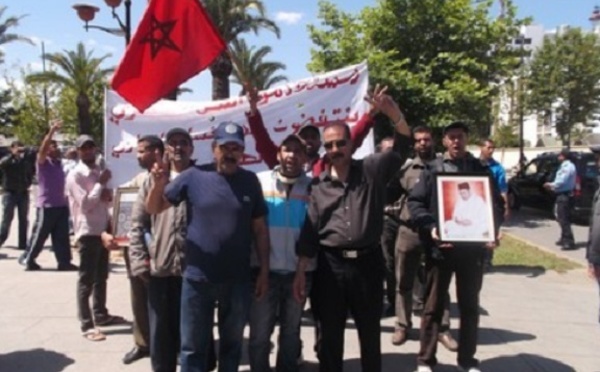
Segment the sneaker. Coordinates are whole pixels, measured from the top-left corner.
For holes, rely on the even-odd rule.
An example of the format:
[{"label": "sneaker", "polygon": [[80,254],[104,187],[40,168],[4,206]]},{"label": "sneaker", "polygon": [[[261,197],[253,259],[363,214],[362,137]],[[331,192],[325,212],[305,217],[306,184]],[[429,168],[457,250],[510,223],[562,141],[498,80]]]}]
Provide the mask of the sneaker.
[{"label": "sneaker", "polygon": [[75,265],[71,263],[67,263],[65,264],[58,264],[57,270],[60,271],[76,271],[79,269],[78,266]]},{"label": "sneaker", "polygon": [[18,263],[23,266],[26,266],[26,261],[27,255],[28,254],[24,253],[20,255],[18,259]]},{"label": "sneaker", "polygon": [[31,262],[27,262],[25,266],[25,271],[37,271],[41,270],[41,266],[39,265],[34,261],[29,261]]},{"label": "sneaker", "polygon": [[430,366],[422,365],[420,366],[418,366],[417,370],[414,372],[432,372],[432,368]]}]

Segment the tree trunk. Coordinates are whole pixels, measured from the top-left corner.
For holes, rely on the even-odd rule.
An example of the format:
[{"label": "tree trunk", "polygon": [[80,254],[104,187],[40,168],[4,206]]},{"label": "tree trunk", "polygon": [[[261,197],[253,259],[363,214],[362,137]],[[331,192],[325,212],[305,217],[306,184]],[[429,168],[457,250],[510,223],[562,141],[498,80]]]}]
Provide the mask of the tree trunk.
[{"label": "tree trunk", "polygon": [[210,67],[212,78],[212,100],[226,99],[230,97],[230,87],[229,78],[233,70],[233,65],[231,59],[223,52]]},{"label": "tree trunk", "polygon": [[84,92],[80,92],[77,97],[76,101],[79,130],[79,134],[84,134],[91,135],[91,125],[90,102],[89,98]]}]

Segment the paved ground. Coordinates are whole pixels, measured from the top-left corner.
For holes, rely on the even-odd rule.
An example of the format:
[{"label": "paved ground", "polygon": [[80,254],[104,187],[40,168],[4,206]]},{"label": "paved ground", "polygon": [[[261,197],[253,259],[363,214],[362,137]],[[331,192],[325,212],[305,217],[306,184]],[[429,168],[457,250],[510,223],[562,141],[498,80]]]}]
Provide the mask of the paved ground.
[{"label": "paved ground", "polygon": [[[587,278],[583,269],[561,275],[537,269],[499,269],[486,276],[481,297],[481,327],[478,353],[483,371],[514,372],[542,371],[555,372],[600,372],[600,356],[597,345],[600,338],[600,326],[598,322],[598,289],[596,284]],[[75,289],[76,273],[63,273],[54,271],[55,263],[51,253],[45,250],[38,261],[46,270],[39,272],[24,272],[16,261],[20,252],[14,249],[16,225],[10,239],[0,251],[0,372],[117,371],[141,372],[151,370],[147,359],[128,366],[121,365],[120,358],[132,345],[130,330],[126,327],[107,329],[108,337],[106,341],[97,343],[87,341],[79,335],[75,307]],[[400,347],[394,347],[389,342],[393,326],[393,318],[382,320],[383,330],[382,335],[384,371],[405,372],[414,371],[417,342],[413,340]],[[109,283],[109,309],[113,313],[130,317],[128,286],[122,263],[116,259]],[[544,243],[538,235],[554,240],[556,233],[553,223],[547,224],[536,217],[523,214],[513,220],[514,224],[509,230],[515,234],[527,235],[529,240]],[[345,371],[360,371],[358,344],[353,324],[349,320],[346,335]],[[308,319],[302,329],[307,362],[302,371],[318,371],[310,346],[313,342],[312,329]],[[444,372],[455,371],[455,355],[440,348],[439,357],[441,365],[437,371]],[[453,309],[452,327],[457,327],[456,309]],[[241,370],[248,371],[246,355]],[[528,228],[518,227],[519,223],[530,224]]]}]

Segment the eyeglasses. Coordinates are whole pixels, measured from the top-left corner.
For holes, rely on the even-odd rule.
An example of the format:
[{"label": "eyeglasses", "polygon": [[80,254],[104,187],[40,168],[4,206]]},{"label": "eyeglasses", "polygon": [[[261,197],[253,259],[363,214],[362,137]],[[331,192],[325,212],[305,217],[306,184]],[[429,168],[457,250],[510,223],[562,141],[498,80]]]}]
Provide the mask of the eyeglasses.
[{"label": "eyeglasses", "polygon": [[346,139],[341,139],[343,140],[340,140],[325,142],[323,145],[326,150],[331,150],[332,148],[333,150],[334,144],[336,148],[340,149],[346,146],[347,146],[348,142]]}]

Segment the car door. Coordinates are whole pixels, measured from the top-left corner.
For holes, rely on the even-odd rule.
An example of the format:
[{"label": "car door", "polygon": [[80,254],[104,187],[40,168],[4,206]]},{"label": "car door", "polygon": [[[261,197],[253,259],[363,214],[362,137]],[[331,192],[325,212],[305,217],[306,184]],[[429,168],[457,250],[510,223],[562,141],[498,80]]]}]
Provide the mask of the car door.
[{"label": "car door", "polygon": [[541,159],[538,170],[538,173],[536,178],[538,182],[538,195],[535,197],[538,209],[543,209],[552,210],[556,196],[554,192],[543,187],[544,183],[553,182],[556,176],[560,164],[557,157],[554,156]]},{"label": "car door", "polygon": [[530,206],[535,206],[531,199],[538,193],[538,189],[536,179],[540,162],[540,158],[535,158],[526,165],[516,176],[511,179],[511,185],[518,198],[521,205]]}]

